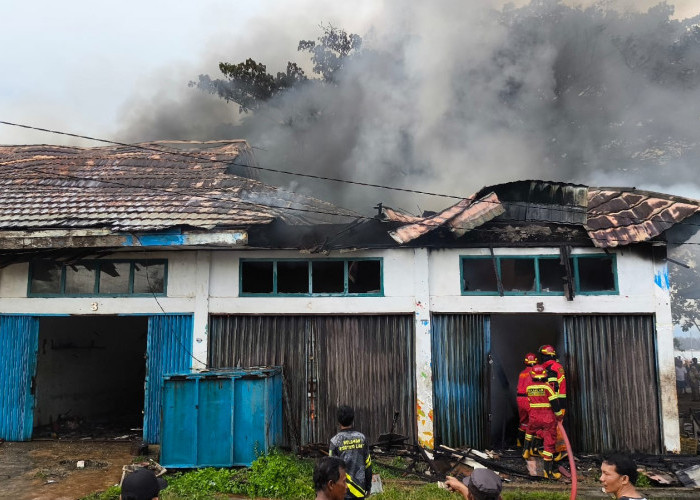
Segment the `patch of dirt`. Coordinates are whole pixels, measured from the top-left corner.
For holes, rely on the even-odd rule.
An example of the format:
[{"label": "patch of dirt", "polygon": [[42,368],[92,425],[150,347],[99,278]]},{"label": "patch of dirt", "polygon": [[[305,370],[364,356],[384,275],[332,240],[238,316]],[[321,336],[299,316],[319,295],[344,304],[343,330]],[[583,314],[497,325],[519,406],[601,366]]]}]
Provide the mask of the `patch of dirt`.
[{"label": "patch of dirt", "polygon": [[[18,500],[75,500],[96,491],[102,491],[120,482],[123,465],[131,464],[135,456],[134,452],[138,447],[138,442],[120,441],[49,441],[7,442],[0,444],[0,498]],[[78,467],[79,461],[84,461],[82,469]]]}]

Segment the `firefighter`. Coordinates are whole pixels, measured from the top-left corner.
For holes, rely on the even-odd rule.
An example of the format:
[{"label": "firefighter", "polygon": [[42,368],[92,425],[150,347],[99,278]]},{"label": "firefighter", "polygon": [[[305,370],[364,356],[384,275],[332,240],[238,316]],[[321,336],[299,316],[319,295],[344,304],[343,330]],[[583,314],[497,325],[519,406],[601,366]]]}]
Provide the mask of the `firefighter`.
[{"label": "firefighter", "polygon": [[[539,350],[542,365],[548,372],[548,382],[557,394],[560,401],[560,405],[562,410],[562,417],[566,412],[566,382],[564,369],[556,357],[556,351],[552,345],[542,345]],[[555,463],[564,459],[567,455],[565,444],[562,436],[558,432],[557,439],[556,450],[554,459]]]},{"label": "firefighter", "polygon": [[523,448],[523,458],[527,460],[532,456],[531,444],[535,436],[542,438],[544,442],[544,449],[541,453],[544,463],[544,478],[557,479],[561,478],[561,473],[553,470],[553,462],[557,432],[557,424],[563,417],[560,401],[556,393],[547,381],[548,371],[541,365],[534,365],[531,370],[532,383],[528,385],[526,391],[530,408],[528,425]]},{"label": "firefighter", "polygon": [[541,364],[548,372],[548,381],[556,393],[560,401],[562,408],[564,408],[566,403],[566,384],[565,373],[563,367],[556,358],[556,351],[552,345],[544,345],[539,348]]},{"label": "firefighter", "polygon": [[532,381],[531,374],[530,374],[532,367],[538,363],[538,359],[534,353],[527,353],[524,359],[525,369],[523,369],[519,375],[518,381],[516,398],[519,416],[519,423],[517,439],[517,447],[523,446],[524,441],[527,430],[527,426],[529,410],[529,405],[526,391],[527,387]]}]

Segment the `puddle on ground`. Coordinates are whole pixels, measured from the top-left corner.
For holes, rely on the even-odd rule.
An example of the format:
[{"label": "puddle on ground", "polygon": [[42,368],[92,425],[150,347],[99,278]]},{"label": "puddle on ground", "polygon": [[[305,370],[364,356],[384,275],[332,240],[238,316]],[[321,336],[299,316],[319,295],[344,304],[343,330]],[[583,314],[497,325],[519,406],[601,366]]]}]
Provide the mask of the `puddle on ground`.
[{"label": "puddle on ground", "polygon": [[[96,491],[102,491],[120,482],[123,465],[132,464],[139,442],[125,441],[31,441],[29,442],[8,442],[0,443],[0,499],[27,500],[75,500]],[[78,461],[84,461],[84,468],[78,468]]]}]

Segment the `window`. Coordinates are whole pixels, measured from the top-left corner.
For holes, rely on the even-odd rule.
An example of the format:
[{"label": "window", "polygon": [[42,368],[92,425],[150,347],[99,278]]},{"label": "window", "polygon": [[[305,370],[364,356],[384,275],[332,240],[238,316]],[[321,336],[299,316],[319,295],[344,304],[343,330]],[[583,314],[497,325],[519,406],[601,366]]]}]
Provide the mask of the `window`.
[{"label": "window", "polygon": [[[463,294],[488,295],[514,295],[564,295],[564,288],[567,277],[566,267],[561,264],[559,256],[547,255],[545,256],[478,256],[461,258],[461,281]],[[573,275],[569,279],[574,282],[576,294],[618,294],[615,255],[584,254],[572,256],[570,260],[570,268]]]},{"label": "window", "polygon": [[256,260],[242,259],[240,265],[240,275],[241,295],[341,295],[382,295],[382,259],[359,259],[351,260],[339,259],[317,260],[288,259],[266,260]]},{"label": "window", "polygon": [[30,264],[28,292],[29,296],[88,296],[101,295],[119,296],[128,295],[165,295],[166,286],[167,262],[163,260],[141,260],[127,261],[91,260],[67,264],[51,261],[35,261]]},{"label": "window", "polygon": [[614,257],[611,255],[598,256],[600,255],[587,255],[585,256],[579,256],[575,259],[576,265],[576,274],[577,292],[583,294],[592,294],[617,292],[617,282],[616,278]]}]

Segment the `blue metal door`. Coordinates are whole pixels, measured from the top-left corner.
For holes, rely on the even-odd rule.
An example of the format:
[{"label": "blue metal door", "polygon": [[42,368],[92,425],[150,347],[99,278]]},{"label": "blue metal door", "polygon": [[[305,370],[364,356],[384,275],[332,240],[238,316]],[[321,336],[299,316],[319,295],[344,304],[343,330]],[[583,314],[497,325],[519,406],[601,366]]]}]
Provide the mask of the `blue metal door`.
[{"label": "blue metal door", "polygon": [[489,383],[490,319],[489,315],[469,314],[446,314],[432,316],[431,342],[434,409],[435,443],[455,447],[471,447],[483,449],[488,443],[489,429]]},{"label": "blue metal door", "polygon": [[192,358],[193,320],[192,315],[173,315],[164,314],[149,317],[148,329],[144,413],[144,440],[148,443],[159,443],[160,437],[160,425],[163,378],[164,374],[185,373],[190,371]]},{"label": "blue metal door", "polygon": [[25,441],[31,438],[33,428],[34,408],[34,393],[33,380],[36,370],[36,355],[38,344],[39,323],[37,317],[14,315],[0,315],[0,438],[10,441]]}]

